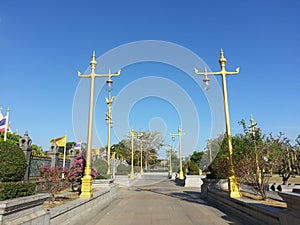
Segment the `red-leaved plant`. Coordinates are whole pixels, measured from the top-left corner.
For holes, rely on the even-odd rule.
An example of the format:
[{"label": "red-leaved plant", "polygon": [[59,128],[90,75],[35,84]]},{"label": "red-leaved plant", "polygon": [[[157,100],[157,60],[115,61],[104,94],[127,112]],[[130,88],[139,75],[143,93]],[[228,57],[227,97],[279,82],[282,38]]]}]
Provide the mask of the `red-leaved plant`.
[{"label": "red-leaved plant", "polygon": [[43,190],[49,193],[53,196],[57,193],[70,187],[70,183],[67,179],[62,179],[62,176],[63,172],[66,176],[69,172],[68,168],[64,170],[62,166],[55,167],[51,167],[47,164],[40,168],[41,180],[39,183],[42,189]]},{"label": "red-leaved plant", "polygon": [[[76,157],[75,161],[71,163],[70,172],[68,173],[67,178],[71,183],[76,182],[81,183],[81,179],[84,175],[84,169],[86,164],[85,160],[81,154],[78,154]],[[96,179],[96,178],[98,175],[97,169],[94,167],[91,168],[91,173],[92,179]]]}]

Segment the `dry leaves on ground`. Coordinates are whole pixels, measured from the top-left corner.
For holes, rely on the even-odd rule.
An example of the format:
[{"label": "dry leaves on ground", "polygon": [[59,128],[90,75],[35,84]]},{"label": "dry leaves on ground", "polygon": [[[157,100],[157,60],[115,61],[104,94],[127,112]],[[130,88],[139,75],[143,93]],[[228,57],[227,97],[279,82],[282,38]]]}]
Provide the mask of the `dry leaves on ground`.
[{"label": "dry leaves on ground", "polygon": [[246,192],[242,192],[242,196],[248,198],[255,200],[259,203],[264,205],[280,208],[286,208],[287,206],[288,205],[284,202],[268,198],[269,199],[261,199],[263,198],[259,195],[257,195],[250,193]]}]

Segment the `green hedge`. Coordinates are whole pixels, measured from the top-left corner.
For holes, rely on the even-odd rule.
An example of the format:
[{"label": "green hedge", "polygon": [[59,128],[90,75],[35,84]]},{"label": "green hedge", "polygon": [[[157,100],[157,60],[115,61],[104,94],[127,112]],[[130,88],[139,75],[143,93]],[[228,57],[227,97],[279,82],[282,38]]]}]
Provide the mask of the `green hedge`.
[{"label": "green hedge", "polygon": [[4,183],[0,183],[0,200],[3,200],[16,198],[21,197],[32,195],[36,194],[35,193],[36,184],[35,183],[27,182],[2,182]]},{"label": "green hedge", "polygon": [[107,170],[108,166],[107,165],[107,161],[100,159],[98,159],[94,161],[92,165],[92,166],[96,167],[97,170],[100,175],[105,175],[107,174]]},{"label": "green hedge", "polygon": [[27,163],[26,161],[24,152],[17,145],[7,142],[0,142],[0,182],[17,182],[22,180],[25,174],[27,167]]},{"label": "green hedge", "polygon": [[131,170],[131,167],[123,164],[120,164],[117,168],[116,174],[121,175],[126,175],[130,174]]}]

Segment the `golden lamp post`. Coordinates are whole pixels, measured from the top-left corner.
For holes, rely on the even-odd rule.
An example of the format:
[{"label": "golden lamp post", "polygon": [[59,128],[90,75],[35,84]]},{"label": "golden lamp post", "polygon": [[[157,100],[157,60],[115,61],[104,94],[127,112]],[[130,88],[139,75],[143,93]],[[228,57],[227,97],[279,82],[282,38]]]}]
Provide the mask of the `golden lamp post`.
[{"label": "golden lamp post", "polygon": [[[140,139],[140,163],[141,167],[140,169],[140,173],[142,176],[144,172],[143,169],[143,150],[142,143],[142,139]],[[137,137],[141,137],[144,135],[141,133],[136,135]]]},{"label": "golden lamp post", "polygon": [[130,132],[131,138],[131,168],[130,179],[133,180],[134,178],[134,166],[133,162],[134,158],[134,139],[135,133],[134,129],[131,129],[131,134]]},{"label": "golden lamp post", "polygon": [[112,82],[111,76],[109,76],[107,81],[106,82],[107,84],[108,98],[104,98],[106,99],[107,107],[108,105],[108,110],[106,114],[106,119],[108,128],[107,151],[107,164],[108,168],[107,171],[107,175],[110,175],[111,173],[110,157],[111,143],[111,127],[112,123],[111,110],[111,106],[113,102],[114,98],[114,96],[111,96],[111,92],[113,88],[112,86],[113,80]]},{"label": "golden lamp post", "polygon": [[106,77],[119,76],[120,74],[120,69],[117,74],[96,74],[95,71],[97,63],[95,53],[94,51],[92,55],[92,59],[90,62],[91,71],[90,74],[88,74],[82,75],[78,70],[78,76],[81,78],[90,78],[90,98],[89,107],[88,128],[87,140],[86,161],[86,165],[84,171],[84,175],[82,179],[82,188],[80,197],[83,198],[88,198],[92,197],[91,189],[92,189],[91,165],[91,159],[92,137],[93,116],[94,108],[94,81],[96,77]]},{"label": "golden lamp post", "polygon": [[172,152],[173,150],[172,145],[168,145],[169,149],[169,177],[172,178],[172,172],[173,174],[172,167]]},{"label": "golden lamp post", "polygon": [[175,140],[175,137],[174,136],[170,137],[172,138],[172,143],[173,141],[172,145],[167,145],[170,147],[169,152],[170,150],[169,155],[169,177],[172,178],[173,171],[172,164],[172,158],[173,148],[173,144]]},{"label": "golden lamp post", "polygon": [[205,67],[204,72],[200,72],[195,68],[194,70],[195,74],[199,75],[203,75],[204,77],[203,81],[207,84],[208,84],[209,80],[210,80],[208,76],[211,75],[221,75],[222,77],[223,94],[224,108],[225,116],[226,128],[226,132],[228,144],[228,150],[229,158],[228,156],[229,164],[229,176],[228,180],[229,184],[229,193],[230,197],[238,198],[241,197],[239,181],[235,175],[235,171],[234,169],[232,156],[233,152],[232,147],[232,137],[230,127],[229,111],[228,106],[227,88],[226,81],[226,77],[227,75],[238,74],[239,72],[239,68],[235,69],[237,70],[233,72],[229,72],[225,70],[226,62],[226,58],[224,57],[224,53],[222,49],[221,49],[220,53],[220,57],[219,61],[221,69],[219,72],[208,72],[206,68]]},{"label": "golden lamp post", "polygon": [[178,128],[178,132],[177,134],[173,134],[171,133],[170,135],[172,138],[176,136],[178,136],[179,142],[179,152],[180,168],[179,179],[183,180],[184,178],[182,166],[182,153],[181,140],[181,136],[185,135],[186,134],[182,134],[181,131],[180,127]]},{"label": "golden lamp post", "polygon": [[257,177],[258,184],[262,184],[262,178],[261,171],[259,167],[258,160],[257,148],[256,141],[256,132],[257,128],[256,130],[257,123],[255,123],[253,118],[251,114],[250,119],[251,126],[250,124],[249,129],[251,129],[251,133],[253,138],[255,154],[256,169]]}]

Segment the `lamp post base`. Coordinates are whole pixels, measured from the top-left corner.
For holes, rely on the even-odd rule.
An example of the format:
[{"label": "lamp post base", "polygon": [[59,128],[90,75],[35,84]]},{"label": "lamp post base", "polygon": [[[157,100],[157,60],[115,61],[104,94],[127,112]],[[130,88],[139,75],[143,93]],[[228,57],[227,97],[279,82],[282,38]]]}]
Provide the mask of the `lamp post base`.
[{"label": "lamp post base", "polygon": [[81,191],[80,198],[89,198],[93,197],[91,190],[92,190],[92,180],[90,175],[85,175],[82,179]]},{"label": "lamp post base", "polygon": [[134,173],[133,169],[130,174],[130,179],[133,180],[135,176]]},{"label": "lamp post base", "polygon": [[110,170],[110,165],[108,165],[108,169],[106,174],[109,175],[111,175]]},{"label": "lamp post base", "polygon": [[183,171],[180,171],[179,175],[179,179],[182,180],[184,179]]},{"label": "lamp post base", "polygon": [[240,185],[236,177],[234,176],[230,176],[228,179],[229,196],[232,198],[238,198],[242,197],[241,193],[240,192]]},{"label": "lamp post base", "polygon": [[145,174],[144,173],[143,169],[142,167],[140,171],[141,175]]}]

